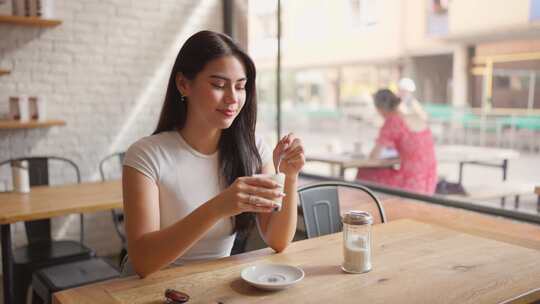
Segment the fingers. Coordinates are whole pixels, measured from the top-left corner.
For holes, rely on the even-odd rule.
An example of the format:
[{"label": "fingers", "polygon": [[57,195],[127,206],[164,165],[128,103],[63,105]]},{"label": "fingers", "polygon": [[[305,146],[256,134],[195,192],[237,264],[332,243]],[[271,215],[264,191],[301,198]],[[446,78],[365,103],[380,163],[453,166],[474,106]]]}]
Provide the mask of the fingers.
[{"label": "fingers", "polygon": [[296,138],[292,143],[284,152],[283,157],[282,155],[282,160],[288,160],[296,157],[301,154],[304,154],[304,149],[303,147],[300,139]]},{"label": "fingers", "polygon": [[249,185],[244,185],[242,191],[248,194],[261,197],[271,200],[275,200],[281,198],[285,196],[285,194],[278,189],[272,189],[257,187]]},{"label": "fingers", "polygon": [[271,207],[257,206],[252,204],[246,203],[242,203],[241,209],[242,207],[242,212],[246,212],[265,213],[272,213],[275,208],[276,207]]},{"label": "fingers", "polygon": [[242,193],[239,196],[241,200],[240,206],[244,212],[271,212],[274,208],[278,206],[274,201],[259,196]]},{"label": "fingers", "polygon": [[290,133],[285,136],[277,143],[276,148],[274,151],[275,152],[279,154],[280,154],[288,148],[291,144],[294,141],[295,137],[293,133]]},{"label": "fingers", "polygon": [[288,146],[289,145],[292,143],[295,138],[294,134],[292,132],[283,137],[282,142],[283,144]]},{"label": "fingers", "polygon": [[283,160],[287,160],[295,157],[299,155],[303,155],[304,154],[304,150],[302,146],[299,146],[294,149],[289,150],[285,155],[284,154]]},{"label": "fingers", "polygon": [[294,142],[295,142],[296,138],[293,133],[290,133],[280,139],[278,142],[276,146],[273,151],[273,159],[274,165],[276,172],[280,172],[278,167],[281,161],[285,155],[285,153],[291,146]]},{"label": "fingers", "polygon": [[247,177],[242,177],[241,179],[244,184],[257,187],[262,187],[272,189],[276,189],[281,187],[284,186],[277,183],[277,182],[269,178],[254,176],[251,176]]}]

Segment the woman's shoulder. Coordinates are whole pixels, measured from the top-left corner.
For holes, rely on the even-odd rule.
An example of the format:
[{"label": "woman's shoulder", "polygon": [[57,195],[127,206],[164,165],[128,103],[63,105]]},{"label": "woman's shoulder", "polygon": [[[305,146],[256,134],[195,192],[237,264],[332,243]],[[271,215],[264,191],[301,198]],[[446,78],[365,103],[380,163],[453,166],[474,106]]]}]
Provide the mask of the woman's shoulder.
[{"label": "woman's shoulder", "polygon": [[126,153],[138,153],[143,152],[150,153],[155,152],[161,150],[167,150],[171,145],[175,143],[174,131],[170,131],[166,132],[163,132],[144,137],[139,139],[131,145],[128,149]]},{"label": "woman's shoulder", "polygon": [[397,125],[401,125],[405,123],[404,118],[402,115],[403,114],[396,113],[392,113],[387,116],[385,120],[385,125],[390,125],[394,126]]},{"label": "woman's shoulder", "polygon": [[129,147],[126,152],[123,163],[124,166],[128,166],[136,169],[156,182],[160,179],[160,175],[161,169],[174,148],[174,132],[164,132],[144,137],[138,140]]}]

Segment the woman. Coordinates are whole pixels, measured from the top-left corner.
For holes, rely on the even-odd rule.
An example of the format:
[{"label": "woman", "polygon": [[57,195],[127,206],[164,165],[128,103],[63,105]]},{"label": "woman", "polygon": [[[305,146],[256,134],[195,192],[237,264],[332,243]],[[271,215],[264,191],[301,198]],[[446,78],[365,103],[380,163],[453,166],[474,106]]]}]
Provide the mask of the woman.
[{"label": "woman", "polygon": [[375,105],[379,113],[384,119],[384,123],[381,129],[375,146],[370,154],[370,158],[378,159],[385,148],[393,148],[398,152],[400,159],[400,166],[398,170],[390,169],[358,169],[357,179],[377,183],[410,191],[433,195],[437,179],[436,160],[434,150],[434,145],[431,132],[425,121],[409,115],[405,115],[399,111],[400,99],[387,88],[379,91],[374,95]]},{"label": "woman", "polygon": [[[173,66],[160,119],[153,135],[140,140],[130,147],[125,156],[123,172],[123,189],[129,259],[123,273],[135,272],[142,278],[172,263],[180,264],[192,261],[220,258],[230,255],[236,233],[249,229],[255,218],[264,241],[277,252],[283,251],[292,240],[296,228],[297,214],[296,193],[298,174],[305,162],[303,148],[299,139],[290,134],[281,139],[276,146],[272,156],[261,140],[255,137],[256,113],[255,66],[250,58],[226,35],[203,30],[189,38],[182,47]],[[284,194],[275,182],[268,178],[252,177],[256,173],[274,173],[274,164],[285,175]],[[284,197],[280,212],[273,212],[275,200]]]}]

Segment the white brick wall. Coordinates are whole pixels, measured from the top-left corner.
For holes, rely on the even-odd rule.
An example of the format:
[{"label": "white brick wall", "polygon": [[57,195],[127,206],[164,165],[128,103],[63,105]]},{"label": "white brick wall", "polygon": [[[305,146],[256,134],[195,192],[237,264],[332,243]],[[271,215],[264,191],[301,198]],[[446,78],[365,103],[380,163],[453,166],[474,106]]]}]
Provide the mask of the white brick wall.
[{"label": "white brick wall", "polygon": [[[0,131],[0,160],[21,156],[38,155],[55,155],[68,158],[76,162],[81,170],[83,181],[98,180],[98,160],[115,151],[125,150],[135,140],[152,132],[158,117],[171,66],[183,41],[196,31],[203,29],[221,30],[222,24],[221,0],[164,0],[156,1],[133,0],[56,0],[56,16],[64,22],[60,26],[49,29],[42,29],[0,24],[0,67],[12,70],[11,74],[0,78],[0,116],[8,113],[8,96],[22,94],[46,96],[48,105],[48,117],[66,120],[67,126],[47,129]],[[98,251],[99,255],[107,255],[119,251],[119,239],[115,237],[109,212],[86,215],[87,244]],[[54,219],[54,234],[78,239],[78,216],[71,221],[66,218]],[[16,246],[26,242],[20,225],[15,226],[14,239]],[[0,170],[0,188],[11,184],[9,170]],[[56,176],[61,182],[63,176]]]}]

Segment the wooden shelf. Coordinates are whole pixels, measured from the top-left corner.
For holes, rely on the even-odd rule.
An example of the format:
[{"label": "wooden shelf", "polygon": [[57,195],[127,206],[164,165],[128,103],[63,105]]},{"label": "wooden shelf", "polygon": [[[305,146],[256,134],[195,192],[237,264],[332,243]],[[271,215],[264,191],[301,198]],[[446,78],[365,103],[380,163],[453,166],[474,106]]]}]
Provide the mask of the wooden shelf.
[{"label": "wooden shelf", "polygon": [[45,128],[55,126],[62,126],[66,124],[64,120],[53,120],[39,121],[31,120],[27,122],[23,122],[16,120],[0,120],[0,130],[15,129],[24,129]]},{"label": "wooden shelf", "polygon": [[14,16],[4,15],[0,15],[0,23],[7,24],[11,24],[24,26],[43,27],[54,27],[59,25],[63,22],[61,20],[49,19],[45,19],[37,17]]},{"label": "wooden shelf", "polygon": [[0,69],[0,76],[10,74],[10,71],[8,70]]}]

